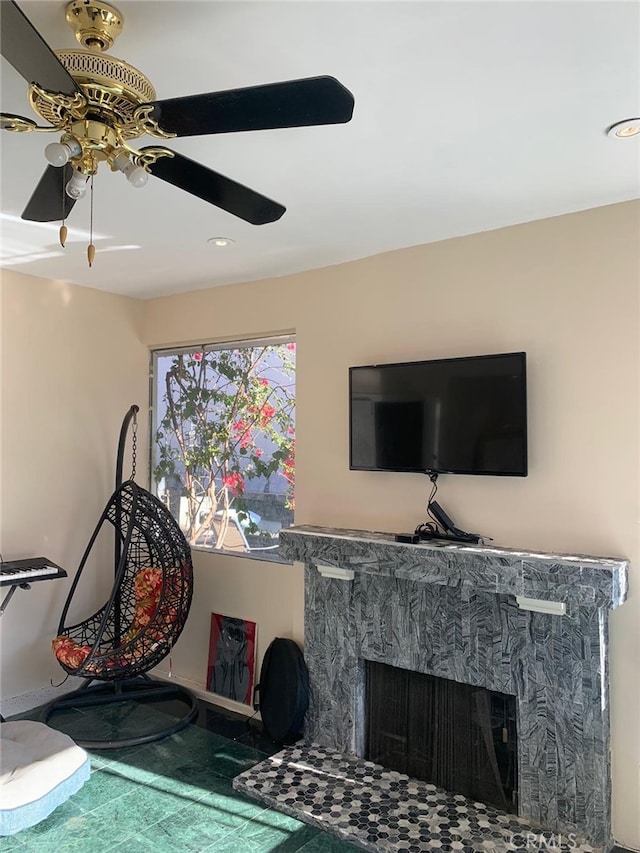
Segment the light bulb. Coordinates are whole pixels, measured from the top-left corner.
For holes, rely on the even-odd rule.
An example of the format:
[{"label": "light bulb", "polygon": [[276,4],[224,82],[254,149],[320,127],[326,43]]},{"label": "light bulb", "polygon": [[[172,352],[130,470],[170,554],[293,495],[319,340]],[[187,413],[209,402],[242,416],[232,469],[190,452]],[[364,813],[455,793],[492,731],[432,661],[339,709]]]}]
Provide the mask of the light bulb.
[{"label": "light bulb", "polygon": [[81,146],[72,136],[65,137],[59,142],[54,142],[47,145],[44,152],[46,160],[54,167],[61,167],[65,165],[71,157],[76,156],[82,152]]},{"label": "light bulb", "polygon": [[609,127],[607,132],[608,136],[618,138],[628,138],[640,135],[640,117],[636,117],[619,122]]},{"label": "light bulb", "polygon": [[621,137],[627,137],[637,135],[640,133],[640,124],[636,124],[634,125],[630,125],[626,127],[622,128],[616,132],[616,136]]},{"label": "light bulb", "polygon": [[45,158],[53,167],[62,167],[68,162],[70,155],[70,151],[69,147],[59,142],[54,142],[47,145],[44,152],[45,154]]},{"label": "light bulb", "polygon": [[124,150],[120,150],[113,160],[113,166],[123,173],[134,187],[142,187],[148,182],[148,174],[144,168],[135,164]]},{"label": "light bulb", "polygon": [[141,187],[147,184],[148,178],[148,174],[143,167],[135,165],[131,162],[125,170],[125,173],[130,184],[135,187]]},{"label": "light bulb", "polygon": [[72,177],[68,182],[65,189],[68,196],[73,199],[76,200],[84,197],[86,190],[86,185],[88,180],[88,176],[76,170],[74,170]]}]

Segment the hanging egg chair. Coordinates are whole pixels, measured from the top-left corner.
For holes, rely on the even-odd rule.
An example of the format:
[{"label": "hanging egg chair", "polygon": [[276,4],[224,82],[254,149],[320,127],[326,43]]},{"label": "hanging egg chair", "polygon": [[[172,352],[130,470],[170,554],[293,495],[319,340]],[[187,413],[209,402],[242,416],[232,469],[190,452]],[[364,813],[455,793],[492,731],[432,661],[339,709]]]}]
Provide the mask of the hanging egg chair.
[{"label": "hanging egg chair", "polygon": [[[81,746],[89,748],[112,748],[146,743],[174,733],[190,723],[198,712],[197,700],[191,692],[179,686],[151,679],[146,673],[169,655],[185,624],[193,594],[193,570],[189,546],[179,526],[165,505],[155,496],[135,482],[135,447],[137,406],[132,406],[122,424],[116,470],[116,487],[99,520],[80,563],[61,616],[57,635],[52,644],[56,659],[68,674],[86,679],[82,687],[47,706],[44,712],[45,723],[59,710],[135,700],[150,702],[179,700],[171,706],[187,710],[177,719],[167,716],[168,725],[129,737],[111,736],[106,740],[76,740]],[[104,526],[112,526],[114,535],[114,581],[108,600],[92,615],[76,624],[68,624],[68,614],[81,578]],[[126,435],[131,419],[134,423],[132,477],[122,484],[122,464]]]}]

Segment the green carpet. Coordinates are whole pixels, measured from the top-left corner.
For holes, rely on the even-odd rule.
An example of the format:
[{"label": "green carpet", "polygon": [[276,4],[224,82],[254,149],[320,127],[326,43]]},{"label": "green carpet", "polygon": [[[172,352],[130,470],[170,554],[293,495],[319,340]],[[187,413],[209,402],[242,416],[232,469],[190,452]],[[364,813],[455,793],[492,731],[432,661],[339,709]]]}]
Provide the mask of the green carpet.
[{"label": "green carpet", "polygon": [[[192,724],[176,734],[151,744],[115,750],[90,750],[92,771],[90,780],[69,800],[38,825],[10,837],[0,839],[0,851],[32,851],[36,853],[102,853],[107,850],[131,853],[186,853],[208,851],[219,853],[294,853],[345,853],[356,849],[310,826],[246,798],[232,789],[231,781],[234,776],[263,760],[268,753]],[[125,703],[116,707],[65,712],[54,716],[49,724],[79,738],[106,736],[125,720],[129,731],[148,730],[150,719],[157,712],[150,708]]]}]

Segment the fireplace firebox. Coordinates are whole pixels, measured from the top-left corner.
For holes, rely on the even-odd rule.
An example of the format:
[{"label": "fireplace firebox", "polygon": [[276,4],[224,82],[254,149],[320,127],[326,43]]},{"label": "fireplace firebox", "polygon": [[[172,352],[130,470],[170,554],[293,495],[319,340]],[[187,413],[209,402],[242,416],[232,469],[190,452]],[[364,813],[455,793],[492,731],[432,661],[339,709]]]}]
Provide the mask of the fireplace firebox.
[{"label": "fireplace firebox", "polygon": [[517,814],[517,738],[515,697],[486,689],[370,661],[366,665],[366,728],[364,757],[382,766],[437,785],[442,788]]}]

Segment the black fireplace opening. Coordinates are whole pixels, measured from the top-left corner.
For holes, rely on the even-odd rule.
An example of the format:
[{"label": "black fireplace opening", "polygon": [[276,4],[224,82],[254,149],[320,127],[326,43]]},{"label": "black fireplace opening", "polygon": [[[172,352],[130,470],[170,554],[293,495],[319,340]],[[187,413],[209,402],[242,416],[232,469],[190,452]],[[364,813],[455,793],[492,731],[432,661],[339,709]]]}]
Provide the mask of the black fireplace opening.
[{"label": "black fireplace opening", "polygon": [[478,687],[366,660],[366,705],[365,758],[385,767],[434,784],[449,791],[517,814],[517,754],[516,697]]}]

